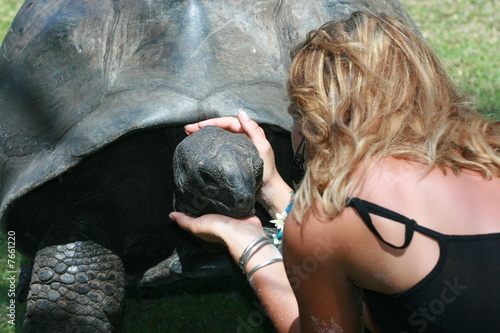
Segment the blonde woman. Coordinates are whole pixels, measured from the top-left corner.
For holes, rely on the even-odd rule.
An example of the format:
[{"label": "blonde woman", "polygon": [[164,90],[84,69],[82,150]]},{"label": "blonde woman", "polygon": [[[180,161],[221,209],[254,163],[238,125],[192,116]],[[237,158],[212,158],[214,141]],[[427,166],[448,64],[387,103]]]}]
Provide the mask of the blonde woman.
[{"label": "blonde woman", "polygon": [[[472,110],[444,72],[437,58],[425,42],[399,19],[357,11],[344,20],[330,23],[309,34],[305,42],[296,49],[288,82],[291,104],[290,111],[295,121],[292,133],[294,145],[305,157],[305,176],[293,199],[293,207],[286,220],[283,239],[283,265],[278,251],[261,238],[264,234],[257,217],[237,220],[218,215],[207,215],[194,219],[174,211],[170,216],[182,227],[205,239],[225,243],[235,259],[250,276],[249,280],[280,332],[362,332],[364,326],[375,332],[493,332],[500,327],[500,180],[500,124],[483,119]],[[279,176],[274,165],[273,154],[261,128],[241,111],[238,118],[220,118],[186,126],[186,132],[191,133],[206,125],[215,125],[237,132],[245,132],[255,143],[265,163],[264,180],[259,200],[275,213],[283,211],[289,204],[291,190]]]}]

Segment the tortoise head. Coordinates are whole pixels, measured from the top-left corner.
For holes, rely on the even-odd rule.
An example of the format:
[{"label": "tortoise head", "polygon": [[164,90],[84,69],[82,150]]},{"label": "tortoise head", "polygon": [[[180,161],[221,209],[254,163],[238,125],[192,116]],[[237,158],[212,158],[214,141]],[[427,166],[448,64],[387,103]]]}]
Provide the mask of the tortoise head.
[{"label": "tortoise head", "polygon": [[262,182],[263,163],[256,148],[248,137],[243,134],[232,133],[214,126],[207,126],[186,138],[178,145],[174,153],[173,162],[175,188],[175,206],[176,210],[195,216],[211,213],[216,213],[238,218],[247,216],[251,214],[255,204],[255,195]]}]

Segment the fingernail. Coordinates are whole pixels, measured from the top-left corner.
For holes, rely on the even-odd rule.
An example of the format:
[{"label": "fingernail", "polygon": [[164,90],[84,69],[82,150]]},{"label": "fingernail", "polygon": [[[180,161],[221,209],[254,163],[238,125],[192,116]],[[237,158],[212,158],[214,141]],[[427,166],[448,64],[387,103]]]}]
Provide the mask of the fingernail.
[{"label": "fingernail", "polygon": [[242,117],[244,120],[248,120],[250,119],[246,112],[242,109],[239,109],[239,113]]},{"label": "fingernail", "polygon": [[170,219],[175,221],[175,219],[172,214],[171,212],[169,215],[169,217]]}]

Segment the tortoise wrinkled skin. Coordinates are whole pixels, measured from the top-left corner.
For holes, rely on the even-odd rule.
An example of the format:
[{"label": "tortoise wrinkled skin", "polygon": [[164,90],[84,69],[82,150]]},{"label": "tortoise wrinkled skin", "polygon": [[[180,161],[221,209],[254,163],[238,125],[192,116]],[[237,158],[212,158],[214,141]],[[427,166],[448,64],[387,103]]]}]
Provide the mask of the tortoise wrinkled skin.
[{"label": "tortoise wrinkled skin", "polygon": [[262,181],[263,163],[256,148],[246,135],[239,133],[232,133],[214,126],[207,126],[183,140],[175,149],[173,160],[175,191],[175,209],[193,216],[198,216],[216,212],[220,214],[237,218],[242,218],[251,215],[255,205],[255,198]]},{"label": "tortoise wrinkled skin", "polygon": [[[238,0],[114,0],[92,1],[64,0],[28,0],[23,4],[0,49],[0,222],[4,231],[15,232],[17,250],[34,260],[24,332],[118,332],[125,285],[158,283],[186,276],[218,276],[232,273],[231,260],[223,253],[210,253],[166,216],[173,208],[174,189],[172,159],[175,148],[185,137],[184,124],[218,116],[233,116],[240,107],[264,127],[275,152],[279,170],[285,178],[292,153],[289,136],[292,120],[288,114],[284,84],[290,61],[289,52],[309,31],[328,21],[338,19],[360,5],[366,5],[375,10],[395,13],[412,22],[396,0],[361,1],[297,0],[242,1]],[[257,206],[256,215],[268,218]]]}]

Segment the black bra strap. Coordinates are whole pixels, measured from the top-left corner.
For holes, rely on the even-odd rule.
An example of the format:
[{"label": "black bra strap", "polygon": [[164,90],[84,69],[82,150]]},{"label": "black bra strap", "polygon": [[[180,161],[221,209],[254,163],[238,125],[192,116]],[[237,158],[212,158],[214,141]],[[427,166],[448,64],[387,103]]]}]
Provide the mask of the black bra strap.
[{"label": "black bra strap", "polygon": [[[415,230],[416,223],[415,221],[397,213],[372,203],[356,198],[350,198],[347,202],[347,206],[355,208],[369,229],[385,244],[396,249],[404,249],[410,244]],[[394,245],[388,242],[382,237],[373,224],[370,214],[374,214],[401,223],[405,224],[405,240],[402,246],[398,246]]]}]

